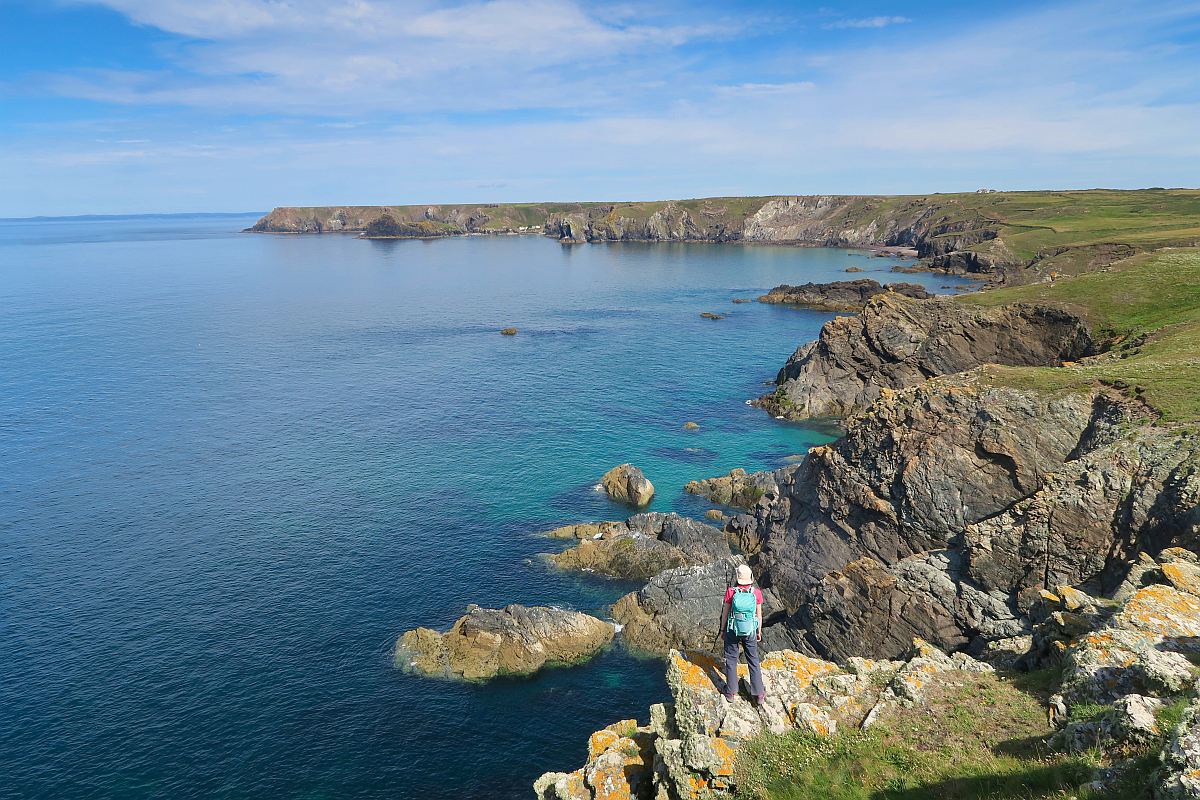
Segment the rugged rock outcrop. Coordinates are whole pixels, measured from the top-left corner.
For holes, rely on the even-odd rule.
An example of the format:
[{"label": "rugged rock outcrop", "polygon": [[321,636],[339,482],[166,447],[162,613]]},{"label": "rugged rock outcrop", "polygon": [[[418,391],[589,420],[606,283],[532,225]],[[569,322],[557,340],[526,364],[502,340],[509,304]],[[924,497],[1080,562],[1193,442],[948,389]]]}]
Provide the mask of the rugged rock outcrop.
[{"label": "rugged rock outcrop", "polygon": [[1018,305],[987,309],[970,308],[950,300],[917,301],[894,293],[872,297],[858,317],[840,317],[825,324],[817,341],[799,347],[777,375],[778,391],[755,401],[773,415],[796,421],[814,417],[848,417],[868,407],[886,389],[902,389],[919,385],[932,377],[962,372],[985,363],[1012,366],[1057,366],[1089,354],[1095,343],[1083,321],[1073,314],[1048,306]]},{"label": "rugged rock outcrop", "polygon": [[587,523],[551,532],[564,539],[568,535],[582,539],[576,547],[559,553],[544,556],[549,562],[562,569],[577,569],[615,577],[649,579],[667,570],[683,567],[704,565],[729,556],[730,552],[726,536],[721,530],[674,513],[651,512],[636,515],[623,522]]},{"label": "rugged rock outcrop", "polygon": [[[915,637],[891,661],[848,657],[835,663],[788,649],[769,653],[761,660],[767,700],[757,706],[750,701],[747,668],[741,664],[735,701],[727,703],[722,660],[708,652],[671,650],[667,661],[667,678],[673,702],[651,706],[648,726],[626,719],[592,735],[586,765],[571,773],[546,773],[533,785],[538,800],[627,800],[657,798],[707,800],[735,796],[751,787],[737,785],[748,773],[737,768],[738,753],[759,734],[801,730],[818,737],[839,737],[850,730],[889,726],[893,736],[909,730],[913,720],[947,712],[962,721],[961,693],[976,690],[992,697],[1016,691],[992,666],[960,652],[951,654]],[[1091,751],[1101,766],[1080,781],[1114,796],[1144,796],[1149,778],[1157,800],[1196,800],[1200,793],[1200,708],[1193,657],[1200,649],[1200,555],[1181,548],[1168,548],[1143,576],[1147,583],[1117,604],[1068,586],[1042,592],[1031,605],[1028,623],[1043,620],[1075,629],[1058,658],[1065,654],[1061,693],[1039,699],[1048,705],[1049,728],[1030,730],[1042,740],[1037,765],[1046,751]],[[1123,782],[1124,774],[1161,747],[1161,768],[1151,775],[1133,773],[1138,783]],[[1028,696],[1020,703],[981,712],[1030,714]],[[1016,637],[1013,646],[1029,646],[1030,637]]]},{"label": "rugged rock outcrop", "polygon": [[872,279],[852,280],[818,284],[810,283],[801,286],[779,285],[758,298],[759,302],[803,307],[817,310],[839,312],[859,312],[872,297],[890,292],[917,299],[932,299],[937,296],[929,292],[921,285],[908,283],[890,283],[885,286]]},{"label": "rugged rock outcrop", "polygon": [[602,479],[603,486],[609,498],[614,501],[627,503],[636,507],[641,507],[647,505],[655,494],[653,484],[643,475],[642,471],[628,462],[615,467],[604,475]]},{"label": "rugged rock outcrop", "polygon": [[691,481],[684,487],[687,492],[702,496],[716,504],[731,506],[744,509],[752,508],[763,495],[778,490],[774,471],[763,471],[748,473],[744,469],[736,468],[727,475],[713,478]]},{"label": "rugged rock outcrop", "polygon": [[671,650],[667,663],[667,680],[674,702],[652,705],[649,725],[638,727],[635,720],[624,720],[593,734],[588,743],[588,760],[582,768],[570,773],[546,773],[533,784],[537,800],[626,800],[643,799],[713,800],[732,796],[735,791],[735,759],[740,748],[760,733],[800,730],[818,737],[835,736],[839,730],[873,726],[903,708],[921,704],[927,693],[941,681],[952,682],[965,671],[988,672],[991,668],[961,654],[953,659],[920,641],[911,643],[904,661],[851,660],[845,667],[790,651],[772,652],[761,660],[767,699],[759,706],[749,701],[747,667],[739,665],[739,692],[733,704],[724,699],[723,661],[705,652]]},{"label": "rugged rock outcrop", "polygon": [[395,663],[398,668],[429,675],[455,676],[474,681],[483,680],[500,675],[519,675],[533,673],[546,664],[571,664],[590,657],[614,637],[614,626],[586,614],[557,608],[528,607],[512,604],[501,610],[472,607],[445,635],[424,627],[408,631],[398,639],[395,650]]},{"label": "rugged rock outcrop", "polygon": [[1117,399],[1098,389],[1053,394],[993,386],[985,368],[970,373],[931,380],[914,389],[884,393],[866,412],[848,421],[847,435],[832,445],[814,448],[800,465],[778,471],[778,493],[762,497],[751,513],[738,515],[726,526],[727,534],[749,555],[761,583],[771,588],[791,614],[775,636],[785,634],[794,647],[826,657],[894,655],[908,635],[919,635],[949,649],[986,646],[988,641],[1030,633],[1018,619],[1029,592],[1065,584],[1116,592],[1131,576],[1139,548],[1154,554],[1171,545],[1194,547],[1200,528],[1200,447],[1188,436],[1150,425],[1140,404]]}]

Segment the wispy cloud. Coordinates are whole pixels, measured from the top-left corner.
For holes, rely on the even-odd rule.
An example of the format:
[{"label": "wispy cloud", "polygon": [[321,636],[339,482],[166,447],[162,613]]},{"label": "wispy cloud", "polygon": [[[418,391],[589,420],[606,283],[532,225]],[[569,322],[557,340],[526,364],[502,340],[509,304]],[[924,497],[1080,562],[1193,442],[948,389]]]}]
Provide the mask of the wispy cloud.
[{"label": "wispy cloud", "polygon": [[900,16],[874,16],[860,19],[845,19],[821,25],[823,29],[858,28],[882,28],[890,25],[908,23],[914,20]]}]

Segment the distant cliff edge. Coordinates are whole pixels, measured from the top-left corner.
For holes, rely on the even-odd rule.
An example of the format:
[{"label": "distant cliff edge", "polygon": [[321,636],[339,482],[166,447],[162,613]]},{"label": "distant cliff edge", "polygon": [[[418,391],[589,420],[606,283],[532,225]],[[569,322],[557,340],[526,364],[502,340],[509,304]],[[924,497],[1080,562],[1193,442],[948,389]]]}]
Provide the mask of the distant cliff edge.
[{"label": "distant cliff edge", "polygon": [[1022,284],[1089,271],[1142,252],[1166,246],[1195,246],[1200,240],[1195,221],[1200,211],[1200,191],[1151,189],[1047,192],[987,192],[917,196],[810,196],[702,199],[632,203],[481,204],[454,206],[391,206],[279,207],[247,230],[270,233],[360,232],[364,238],[424,238],[455,235],[540,233],[568,243],[611,241],[684,241],[782,243],[839,247],[912,247],[935,271],[979,277],[994,284]]}]

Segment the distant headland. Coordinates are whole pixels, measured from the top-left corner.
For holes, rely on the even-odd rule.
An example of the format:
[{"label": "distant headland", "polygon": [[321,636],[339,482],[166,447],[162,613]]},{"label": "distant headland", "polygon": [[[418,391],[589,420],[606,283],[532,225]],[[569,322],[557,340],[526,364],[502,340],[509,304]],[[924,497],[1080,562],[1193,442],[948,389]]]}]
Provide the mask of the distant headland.
[{"label": "distant headland", "polygon": [[1030,284],[1057,276],[1087,272],[1133,255],[1163,247],[1198,246],[1200,233],[1194,222],[1200,213],[1200,189],[1150,189],[1136,190],[1027,191],[885,196],[845,195],[705,198],[678,201],[379,206],[277,207],[247,231],[269,233],[359,232],[363,238],[425,238],[479,234],[541,234],[569,243],[616,241],[738,242],[862,248],[911,247],[934,271],[978,277],[992,284]]}]

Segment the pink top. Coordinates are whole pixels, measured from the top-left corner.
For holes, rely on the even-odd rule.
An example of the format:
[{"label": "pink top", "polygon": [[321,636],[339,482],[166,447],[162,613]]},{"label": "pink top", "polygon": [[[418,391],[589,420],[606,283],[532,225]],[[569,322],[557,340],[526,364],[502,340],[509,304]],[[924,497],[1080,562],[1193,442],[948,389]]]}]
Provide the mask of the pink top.
[{"label": "pink top", "polygon": [[[731,605],[736,587],[729,587],[725,596],[724,603]],[[763,604],[763,596],[761,592],[757,587],[753,587],[753,591],[755,595],[758,604]]]}]

